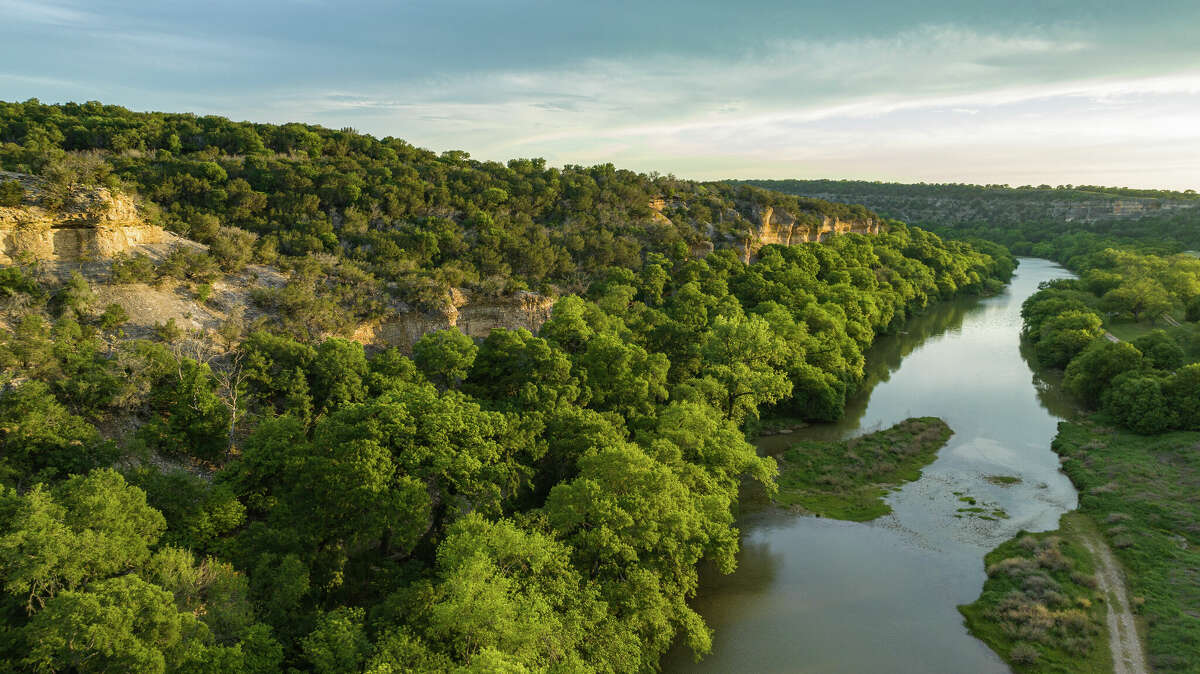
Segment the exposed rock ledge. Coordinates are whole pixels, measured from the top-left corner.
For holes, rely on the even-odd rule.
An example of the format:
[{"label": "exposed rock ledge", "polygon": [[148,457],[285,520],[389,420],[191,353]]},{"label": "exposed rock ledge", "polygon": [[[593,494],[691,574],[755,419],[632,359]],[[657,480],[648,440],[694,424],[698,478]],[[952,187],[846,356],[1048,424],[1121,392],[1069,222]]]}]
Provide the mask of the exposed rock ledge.
[{"label": "exposed rock ledge", "polygon": [[475,338],[485,338],[496,328],[514,329],[523,328],[536,332],[549,317],[555,298],[528,292],[519,292],[509,296],[469,298],[465,293],[456,289],[451,291],[447,308],[443,312],[426,313],[402,310],[389,317],[361,325],[351,338],[367,345],[386,347],[396,346],[407,352],[420,337],[427,333],[456,326],[462,333]]},{"label": "exposed rock ledge", "polygon": [[43,206],[39,197],[41,191],[38,181],[32,177],[0,171],[0,181],[17,180],[26,188],[27,197],[19,207],[0,207],[0,264],[11,264],[20,257],[29,256],[39,260],[56,261],[80,261],[109,258],[118,253],[132,250],[142,245],[160,243],[165,239],[162,228],[147,223],[141,218],[132,199],[126,195],[114,193],[104,188],[76,189],[60,208],[48,209]]},{"label": "exposed rock ledge", "polygon": [[850,233],[874,235],[880,233],[884,226],[881,221],[874,219],[858,221],[844,221],[835,217],[806,215],[799,218],[786,211],[768,206],[759,206],[751,208],[756,226],[738,246],[747,262],[763,246],[772,244],[789,245],[826,240],[828,237]]},{"label": "exposed rock ledge", "polygon": [[[749,262],[763,246],[773,244],[790,245],[827,240],[831,236],[851,233],[873,235],[884,231],[886,227],[882,221],[874,218],[845,221],[838,218],[812,213],[793,214],[783,209],[777,209],[770,206],[743,202],[737,204],[737,209],[729,209],[724,215],[725,219],[742,218],[751,225],[743,237],[720,239],[710,230],[707,245],[692,245],[693,255],[701,255],[721,246],[732,247],[740,252],[744,261]],[[668,207],[686,210],[686,204],[660,197],[649,201],[652,221],[668,224],[672,222],[664,212]]]}]

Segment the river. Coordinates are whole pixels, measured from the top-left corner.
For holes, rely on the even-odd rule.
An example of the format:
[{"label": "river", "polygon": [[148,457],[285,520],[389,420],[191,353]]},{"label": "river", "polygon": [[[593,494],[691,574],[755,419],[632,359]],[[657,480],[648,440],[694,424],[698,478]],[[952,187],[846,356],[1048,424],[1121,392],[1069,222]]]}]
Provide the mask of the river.
[{"label": "river", "polygon": [[[988,673],[1010,671],[990,649],[969,635],[955,606],[975,600],[985,579],[982,556],[1021,529],[1036,531],[1056,528],[1059,515],[1076,507],[1076,493],[1049,447],[1059,420],[1069,412],[1055,385],[1034,373],[1020,347],[1020,304],[1045,280],[1072,276],[1049,261],[1024,257],[1012,281],[1002,295],[944,302],[906,324],[902,333],[881,338],[869,351],[867,383],[838,423],[810,427],[793,434],[762,438],[760,449],[773,454],[799,439],[841,439],[884,428],[911,416],[941,416],[956,433],[920,478],[887,497],[895,513],[869,523],[853,523],[803,516],[749,501],[739,522],[743,540],[736,573],[725,576],[703,568],[700,593],[693,604],[715,632],[712,653],[696,664],[687,650],[677,646],[662,663],[667,672]],[[961,498],[971,498],[988,512],[1002,509],[1009,517],[987,520],[959,510],[970,505]],[[989,476],[1015,476],[1022,481],[1005,487],[985,479]]]}]

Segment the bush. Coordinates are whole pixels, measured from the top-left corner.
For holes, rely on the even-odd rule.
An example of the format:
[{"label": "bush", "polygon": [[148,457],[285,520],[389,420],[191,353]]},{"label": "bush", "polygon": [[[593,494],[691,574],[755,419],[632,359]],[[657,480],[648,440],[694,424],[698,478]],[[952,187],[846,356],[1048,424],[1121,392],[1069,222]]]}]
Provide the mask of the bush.
[{"label": "bush", "polygon": [[108,305],[103,313],[98,320],[99,327],[105,331],[111,330],[128,321],[129,317],[122,305],[115,303]]},{"label": "bush", "polygon": [[0,182],[0,206],[7,207],[15,207],[21,204],[25,195],[25,191],[22,185],[16,181]]},{"label": "bush", "polygon": [[157,278],[157,271],[153,261],[145,255],[139,254],[131,257],[123,253],[117,253],[113,258],[110,270],[110,282],[114,284],[152,283]]},{"label": "bush", "polygon": [[174,316],[165,323],[155,323],[153,329],[156,336],[163,342],[170,343],[177,341],[183,336],[183,330],[178,326]]},{"label": "bush", "polygon": [[234,227],[221,227],[215,236],[211,239],[209,251],[221,269],[227,272],[235,272],[241,270],[252,259],[257,238],[254,234]]},{"label": "bush", "polygon": [[1040,654],[1035,647],[1025,643],[1019,643],[1014,646],[1010,652],[1009,657],[1013,664],[1022,665],[1032,665],[1036,663]]}]

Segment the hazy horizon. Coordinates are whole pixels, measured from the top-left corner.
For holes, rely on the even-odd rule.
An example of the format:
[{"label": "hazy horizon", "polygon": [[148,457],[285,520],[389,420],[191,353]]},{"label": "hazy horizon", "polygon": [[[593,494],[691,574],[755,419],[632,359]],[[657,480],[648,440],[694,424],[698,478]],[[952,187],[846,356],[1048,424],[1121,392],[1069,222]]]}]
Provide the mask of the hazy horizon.
[{"label": "hazy horizon", "polygon": [[719,2],[610,3],[600,6],[526,0],[501,4],[480,0],[392,3],[333,3],[319,0],[191,5],[0,0],[5,25],[0,28],[0,100],[99,101],[139,110],[194,112],[262,122],[306,122],[398,137],[432,150],[462,149],[483,160],[541,156],[554,165],[602,163],[693,178],[819,178],[993,184],[1088,184],[1184,190],[1200,187],[1200,46],[1194,38],[1200,3],[1156,2],[1130,7],[1079,2],[1015,2],[998,12],[987,3],[850,0],[836,6],[757,0],[737,11]]}]

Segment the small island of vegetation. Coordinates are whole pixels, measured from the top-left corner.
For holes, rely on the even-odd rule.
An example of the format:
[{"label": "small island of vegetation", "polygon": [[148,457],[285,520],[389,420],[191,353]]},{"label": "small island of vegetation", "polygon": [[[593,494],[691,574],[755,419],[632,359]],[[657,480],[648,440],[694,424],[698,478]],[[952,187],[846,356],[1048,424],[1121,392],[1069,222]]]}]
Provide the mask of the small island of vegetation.
[{"label": "small island of vegetation", "polygon": [[922,468],[931,462],[953,433],[945,422],[935,417],[908,418],[887,429],[839,442],[801,442],[788,449],[780,458],[779,492],[775,502],[783,505],[796,507],[821,516],[853,521],[868,521],[890,513],[892,509],[882,500],[890,489],[900,484],[920,479]]}]

